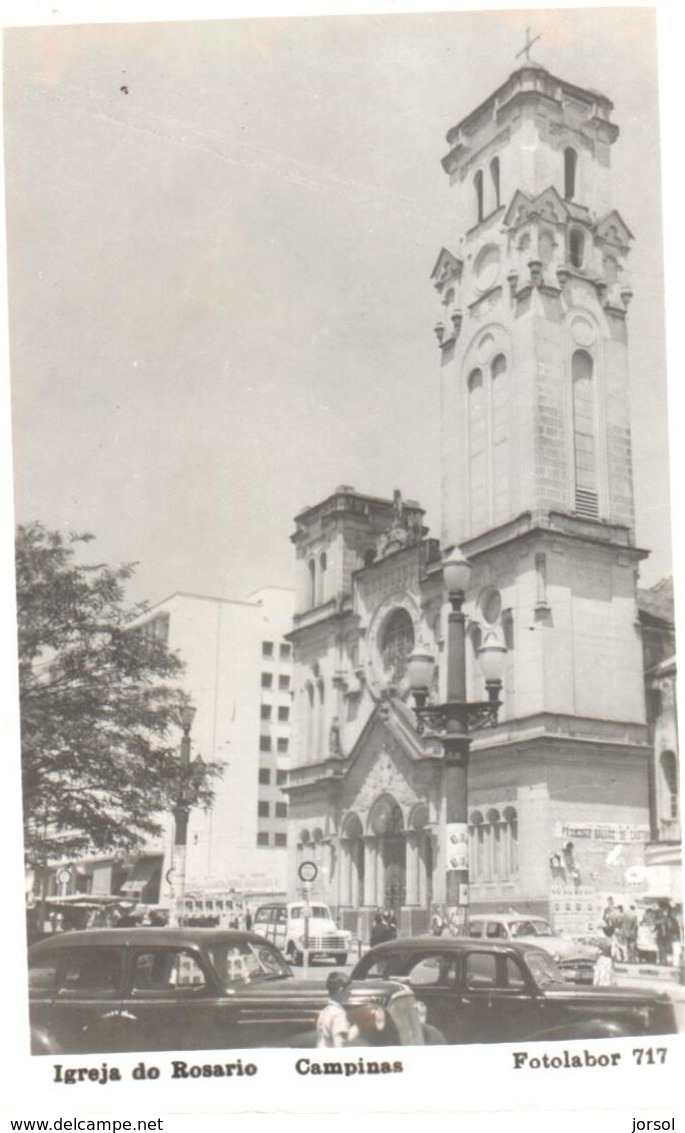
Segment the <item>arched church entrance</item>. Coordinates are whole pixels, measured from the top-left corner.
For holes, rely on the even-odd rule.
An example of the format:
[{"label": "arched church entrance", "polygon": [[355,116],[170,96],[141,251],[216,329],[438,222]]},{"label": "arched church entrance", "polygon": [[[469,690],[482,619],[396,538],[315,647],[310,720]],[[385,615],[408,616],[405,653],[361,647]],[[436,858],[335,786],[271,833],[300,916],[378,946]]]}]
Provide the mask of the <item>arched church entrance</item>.
[{"label": "arched church entrance", "polygon": [[377,909],[391,910],[403,932],[421,932],[428,928],[433,891],[435,856],[435,834],[429,819],[429,807],[425,801],[417,801],[406,813],[392,794],[384,791],[373,803],[364,822],[358,813],[350,811],[343,818],[339,837],[340,865],[338,872],[338,898],[343,926],[367,941]]}]

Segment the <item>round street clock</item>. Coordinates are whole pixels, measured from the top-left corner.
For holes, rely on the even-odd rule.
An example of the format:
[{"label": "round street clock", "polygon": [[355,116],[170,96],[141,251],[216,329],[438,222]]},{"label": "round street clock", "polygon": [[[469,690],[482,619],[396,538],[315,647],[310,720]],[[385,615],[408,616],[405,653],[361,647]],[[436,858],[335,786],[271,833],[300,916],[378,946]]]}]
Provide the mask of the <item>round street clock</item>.
[{"label": "round street clock", "polygon": [[298,873],[300,880],[306,883],[309,883],[314,881],[318,873],[318,869],[316,865],[313,861],[303,861],[298,868]]}]

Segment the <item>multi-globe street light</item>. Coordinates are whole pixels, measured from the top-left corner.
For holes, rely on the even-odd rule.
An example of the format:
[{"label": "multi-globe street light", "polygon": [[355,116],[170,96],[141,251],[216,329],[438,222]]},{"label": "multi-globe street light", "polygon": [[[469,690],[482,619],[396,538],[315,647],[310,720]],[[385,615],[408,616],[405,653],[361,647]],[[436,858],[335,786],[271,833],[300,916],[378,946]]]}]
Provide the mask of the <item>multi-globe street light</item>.
[{"label": "multi-globe street light", "polygon": [[468,768],[472,729],[494,725],[497,721],[506,647],[494,629],[487,633],[478,652],[488,694],[488,700],[469,702],[466,698],[466,621],[463,605],[470,578],[471,564],[456,548],[443,562],[443,582],[451,607],[448,619],[446,649],[446,701],[441,704],[427,703],[435,669],[435,659],[427,651],[415,650],[408,659],[407,676],[414,700],[419,733],[427,731],[439,738],[443,748],[443,784],[446,830],[445,849],[446,885],[445,894],[449,925],[458,932],[464,932],[468,926],[469,894]]}]

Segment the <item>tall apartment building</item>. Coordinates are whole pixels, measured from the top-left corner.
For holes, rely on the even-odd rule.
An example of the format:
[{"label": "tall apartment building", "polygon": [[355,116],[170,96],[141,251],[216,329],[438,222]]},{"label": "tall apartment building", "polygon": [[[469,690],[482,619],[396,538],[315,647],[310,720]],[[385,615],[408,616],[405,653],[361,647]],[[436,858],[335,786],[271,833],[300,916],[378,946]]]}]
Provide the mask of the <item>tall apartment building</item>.
[{"label": "tall apartment building", "polygon": [[[234,889],[244,893],[280,892],[285,889],[287,846],[287,798],[283,792],[290,755],[291,677],[291,644],[284,639],[292,624],[294,596],[288,589],[272,587],[254,592],[242,601],[178,592],[152,607],[140,624],[140,630],[162,639],[183,658],[186,667],[182,682],[196,710],[190,734],[192,760],[200,756],[204,762],[223,764],[222,776],[215,783],[215,802],[210,810],[193,809],[189,819],[186,864],[186,891],[200,896]],[[150,903],[172,903],[173,819],[167,816],[164,834],[128,860],[98,858],[73,864],[71,890],[127,897]]]}]

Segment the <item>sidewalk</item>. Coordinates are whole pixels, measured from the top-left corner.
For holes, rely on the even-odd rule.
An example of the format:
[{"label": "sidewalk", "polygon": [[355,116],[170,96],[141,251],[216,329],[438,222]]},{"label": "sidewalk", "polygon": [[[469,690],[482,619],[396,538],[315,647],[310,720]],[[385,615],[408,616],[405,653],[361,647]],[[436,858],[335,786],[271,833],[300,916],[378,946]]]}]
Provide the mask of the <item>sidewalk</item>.
[{"label": "sidewalk", "polygon": [[634,977],[640,979],[646,978],[651,980],[671,982],[677,984],[681,982],[682,974],[677,967],[658,965],[654,963],[631,963],[614,961],[614,969],[617,975]]}]

